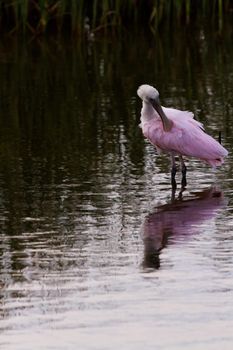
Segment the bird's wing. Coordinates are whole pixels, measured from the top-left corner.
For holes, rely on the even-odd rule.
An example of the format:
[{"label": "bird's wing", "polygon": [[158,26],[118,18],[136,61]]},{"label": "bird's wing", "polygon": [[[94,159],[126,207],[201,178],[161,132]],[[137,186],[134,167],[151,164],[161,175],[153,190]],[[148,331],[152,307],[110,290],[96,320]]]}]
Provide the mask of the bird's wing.
[{"label": "bird's wing", "polygon": [[178,122],[174,122],[173,129],[169,132],[165,132],[161,124],[156,123],[148,123],[148,127],[144,134],[149,139],[151,143],[155,145],[164,151],[169,153],[171,152],[182,155],[200,158],[201,159],[215,159],[219,157],[223,157],[227,155],[227,151],[217,141],[200,129],[199,125],[193,122],[195,120],[185,120]]},{"label": "bird's wing", "polygon": [[194,114],[192,112],[188,111],[182,111],[177,109],[164,107],[162,105],[162,108],[164,112],[167,116],[167,117],[172,119],[181,118],[185,118],[192,119],[194,118]]},{"label": "bird's wing", "polygon": [[168,147],[182,155],[184,155],[198,158],[208,160],[208,159],[212,160],[220,158],[226,156],[227,152],[223,146],[219,144],[216,140],[199,128],[189,121],[187,123],[183,123],[183,127],[174,127],[173,131],[169,136],[168,134],[165,136]]},{"label": "bird's wing", "polygon": [[195,126],[197,126],[203,130],[204,130],[204,128],[203,124],[194,119],[194,115],[192,112],[188,111],[182,111],[177,109],[171,108],[162,107],[165,114],[169,119],[175,122],[179,122],[178,123],[183,120],[188,120]]}]

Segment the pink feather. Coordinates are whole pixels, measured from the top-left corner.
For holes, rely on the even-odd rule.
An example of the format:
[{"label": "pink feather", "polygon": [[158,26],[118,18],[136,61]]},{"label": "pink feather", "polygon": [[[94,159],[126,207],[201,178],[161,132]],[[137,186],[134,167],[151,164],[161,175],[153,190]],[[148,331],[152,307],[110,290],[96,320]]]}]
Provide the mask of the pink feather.
[{"label": "pink feather", "polygon": [[176,109],[161,107],[168,119],[172,121],[172,127],[170,131],[164,131],[163,124],[159,115],[149,104],[143,104],[141,119],[141,125],[144,136],[160,151],[171,154],[198,158],[213,167],[220,166],[224,161],[224,157],[227,156],[228,152],[224,147],[204,131],[203,125],[199,122],[193,119],[193,113],[186,111],[181,111]]}]

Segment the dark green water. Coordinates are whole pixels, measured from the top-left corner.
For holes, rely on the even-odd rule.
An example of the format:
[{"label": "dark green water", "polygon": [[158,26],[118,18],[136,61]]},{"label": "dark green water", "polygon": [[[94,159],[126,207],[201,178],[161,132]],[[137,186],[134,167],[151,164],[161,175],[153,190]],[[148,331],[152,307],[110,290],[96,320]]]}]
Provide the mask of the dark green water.
[{"label": "dark green water", "polygon": [[[97,40],[82,46],[74,42],[38,41],[0,44],[0,267],[1,271],[0,294],[0,347],[4,349],[156,349],[232,349],[233,341],[232,331],[233,321],[232,301],[233,289],[233,162],[232,155],[233,133],[232,123],[233,117],[233,50],[231,29],[221,35],[198,30],[191,33],[180,32],[158,38],[130,37],[102,42]],[[214,171],[196,160],[188,160],[188,186],[180,198],[178,185],[175,201],[171,202],[170,163],[166,156],[158,156],[151,145],[144,140],[138,127],[141,105],[136,95],[137,87],[144,82],[155,85],[160,92],[163,105],[193,111],[197,119],[205,124],[207,131],[216,138],[221,129],[223,145],[229,150],[229,156],[221,169]]]}]

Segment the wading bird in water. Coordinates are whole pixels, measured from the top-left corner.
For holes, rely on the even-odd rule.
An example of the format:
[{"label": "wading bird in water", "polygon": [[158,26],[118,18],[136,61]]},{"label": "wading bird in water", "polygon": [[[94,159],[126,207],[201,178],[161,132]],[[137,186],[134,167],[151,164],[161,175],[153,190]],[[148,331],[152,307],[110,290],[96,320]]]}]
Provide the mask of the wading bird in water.
[{"label": "wading bird in water", "polygon": [[179,156],[180,160],[182,175],[182,187],[186,187],[186,167],[182,156],[184,156],[197,158],[205,162],[214,168],[223,164],[225,156],[227,156],[228,152],[222,145],[205,132],[202,124],[194,119],[193,113],[186,111],[182,111],[175,109],[161,106],[159,99],[159,93],[154,87],[145,84],[140,86],[137,91],[138,96],[142,99],[143,103],[141,114],[141,127],[144,135],[156,148],[159,153],[163,152],[169,154],[171,157],[172,166],[171,171],[171,179],[172,187],[176,189],[176,184],[175,177],[177,170],[175,159],[176,156]]}]

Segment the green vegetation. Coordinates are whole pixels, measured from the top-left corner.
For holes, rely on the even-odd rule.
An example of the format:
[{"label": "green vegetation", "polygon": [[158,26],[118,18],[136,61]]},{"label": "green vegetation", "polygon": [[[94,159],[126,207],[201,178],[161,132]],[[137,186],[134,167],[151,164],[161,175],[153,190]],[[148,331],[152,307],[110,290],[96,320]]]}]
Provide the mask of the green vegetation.
[{"label": "green vegetation", "polygon": [[184,24],[195,23],[197,19],[211,19],[211,21],[221,32],[225,17],[232,15],[233,7],[233,0],[101,0],[0,0],[0,33],[12,34],[17,33],[21,33],[33,35],[41,35],[47,33],[59,34],[64,33],[81,37],[94,32],[96,36],[116,33],[123,30],[125,31],[147,29],[154,33],[162,26],[171,27]]}]

